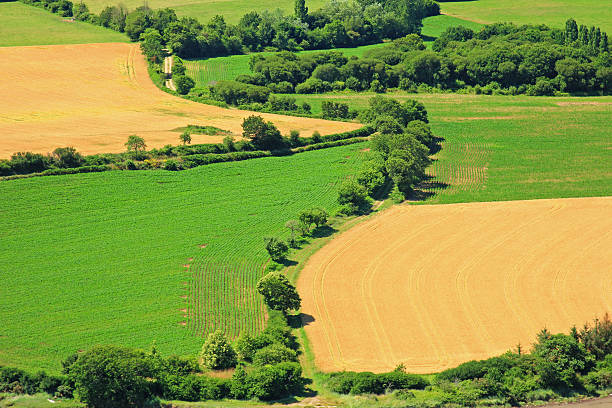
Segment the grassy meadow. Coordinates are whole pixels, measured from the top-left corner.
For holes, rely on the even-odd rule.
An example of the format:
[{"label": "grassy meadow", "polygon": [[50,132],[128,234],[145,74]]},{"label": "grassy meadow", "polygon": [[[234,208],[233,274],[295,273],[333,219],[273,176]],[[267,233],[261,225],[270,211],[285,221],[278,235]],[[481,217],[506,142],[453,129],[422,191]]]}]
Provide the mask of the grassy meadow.
[{"label": "grassy meadow", "polygon": [[129,42],[126,35],[105,28],[82,22],[69,22],[59,16],[39,8],[18,2],[0,2],[0,47],[13,46],[46,45],[92,43],[115,42]]},{"label": "grassy meadow", "polygon": [[546,24],[554,27],[563,28],[566,20],[572,16],[579,24],[594,25],[598,26],[609,33],[612,33],[612,9],[609,2],[597,0],[543,0],[535,2],[528,0],[478,0],[476,1],[460,1],[444,2],[440,3],[442,13],[468,20],[485,24],[506,21],[522,24]]},{"label": "grassy meadow", "polygon": [[[609,135],[612,122],[612,97],[573,98],[442,94],[415,94],[399,93],[388,95],[401,100],[416,99],[424,103],[429,113],[430,122],[435,135],[445,138],[443,148],[428,172],[436,178],[424,185],[426,193],[436,193],[424,203],[445,203],[599,196],[612,195],[612,140]],[[326,99],[348,103],[354,108],[365,108],[373,94],[296,95],[298,102],[306,101],[310,103],[315,113],[320,112],[321,101]]]},{"label": "grassy meadow", "polygon": [[155,342],[162,353],[195,354],[201,349],[204,334],[219,328],[232,338],[242,331],[260,330],[264,322],[264,306],[254,287],[268,260],[262,237],[288,234],[283,224],[301,210],[313,206],[321,206],[331,211],[336,208],[336,183],[357,170],[361,160],[363,143],[284,157],[259,159],[205,166],[181,172],[153,171],[123,171],[25,179],[0,183],[0,243],[0,273],[3,283],[0,287],[0,365],[58,372],[65,357],[74,351],[86,349],[96,344],[112,344],[148,348]]}]

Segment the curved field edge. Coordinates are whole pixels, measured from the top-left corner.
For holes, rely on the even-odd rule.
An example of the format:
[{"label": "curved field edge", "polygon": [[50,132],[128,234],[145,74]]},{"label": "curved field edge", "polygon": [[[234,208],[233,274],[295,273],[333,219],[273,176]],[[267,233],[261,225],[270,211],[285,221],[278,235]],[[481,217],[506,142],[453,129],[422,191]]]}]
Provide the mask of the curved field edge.
[{"label": "curved field edge", "polygon": [[607,267],[612,261],[604,249],[612,244],[612,227],[605,215],[612,209],[612,197],[597,198],[522,201],[425,206],[397,206],[343,233],[310,258],[299,277],[298,288],[303,299],[302,313],[306,315],[305,331],[314,354],[317,368],[323,370],[388,371],[403,362],[409,371],[424,373],[436,372],[472,359],[480,359],[503,353],[519,344],[529,345],[544,326],[553,332],[566,331],[572,326],[612,310],[612,297],[606,279]]},{"label": "curved field edge", "polygon": [[[138,44],[111,43],[105,44],[54,45],[35,47],[0,47],[0,88],[5,90],[0,96],[0,101],[4,107],[0,122],[0,157],[7,157],[18,151],[49,152],[58,147],[72,146],[82,153],[87,154],[125,151],[125,143],[129,135],[136,134],[144,139],[149,148],[159,148],[165,145],[178,143],[182,128],[190,124],[217,127],[238,135],[242,135],[241,120],[249,115],[257,114],[272,122],[285,134],[295,129],[308,136],[316,130],[323,134],[339,133],[359,128],[360,124],[269,114],[264,114],[201,104],[170,95],[158,89],[149,76],[147,66]],[[192,135],[193,143],[219,143],[223,137]]]},{"label": "curved field edge", "polygon": [[0,14],[2,21],[0,28],[0,47],[29,46],[64,44],[102,43],[109,42],[128,42],[129,40],[125,34],[87,23],[75,21],[52,14],[45,10],[18,2],[0,2]]},{"label": "curved field edge", "polygon": [[[150,171],[85,174],[7,181],[0,184],[1,205],[0,233],[3,245],[0,255],[0,272],[4,283],[0,289],[0,313],[3,323],[0,333],[0,364],[58,372],[61,360],[71,353],[98,344],[118,344],[149,349],[154,340],[163,354],[198,354],[207,330],[220,329],[232,337],[243,331],[253,332],[259,329],[263,321],[263,307],[253,287],[267,259],[263,245],[263,236],[286,234],[284,223],[304,208],[322,206],[333,212],[336,207],[336,185],[341,179],[354,173],[361,162],[363,143],[289,156],[215,164],[181,172]],[[238,286],[244,293],[243,303],[237,302],[229,287]],[[185,316],[187,310],[198,315]]]}]

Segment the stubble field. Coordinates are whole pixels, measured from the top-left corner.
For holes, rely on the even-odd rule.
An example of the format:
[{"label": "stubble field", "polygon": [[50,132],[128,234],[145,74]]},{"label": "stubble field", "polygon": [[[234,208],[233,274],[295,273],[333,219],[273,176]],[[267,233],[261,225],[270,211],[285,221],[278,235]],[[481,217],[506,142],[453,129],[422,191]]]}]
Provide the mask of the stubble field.
[{"label": "stubble field", "polygon": [[[124,143],[129,135],[136,134],[144,138],[150,148],[179,143],[180,128],[190,124],[215,126],[240,136],[242,119],[253,113],[234,109],[228,109],[191,102],[165,93],[155,87],[148,74],[146,63],[137,44],[111,43],[107,44],[61,45],[34,47],[0,47],[0,87],[3,91],[0,96],[3,111],[0,117],[0,158],[5,158],[18,151],[50,152],[57,147],[73,146],[84,154],[125,151]],[[335,133],[358,128],[359,124],[328,121],[317,119],[288,117],[279,115],[260,114],[265,118],[274,122],[285,135],[294,128],[309,136],[316,129],[322,134]],[[193,143],[218,143],[222,138],[194,134]]]},{"label": "stubble field", "polygon": [[612,288],[609,277],[612,254],[608,249],[612,246],[612,197],[420,206],[398,206],[373,218],[342,234],[310,258],[299,277],[298,288],[303,298],[306,328],[318,368],[325,370],[386,371],[403,362],[408,371],[419,373],[436,372],[469,360],[491,357],[520,345],[527,350],[538,332],[545,327],[553,333],[569,330],[572,325],[588,321],[612,309]]}]

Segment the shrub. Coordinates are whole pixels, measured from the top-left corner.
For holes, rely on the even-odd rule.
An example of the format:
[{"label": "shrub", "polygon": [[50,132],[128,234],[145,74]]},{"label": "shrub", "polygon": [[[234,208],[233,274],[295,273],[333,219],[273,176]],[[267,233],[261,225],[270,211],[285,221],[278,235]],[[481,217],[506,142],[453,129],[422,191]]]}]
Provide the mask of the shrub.
[{"label": "shrub", "polygon": [[257,368],[247,375],[244,381],[247,389],[246,398],[258,398],[265,401],[269,400],[278,399],[296,391],[303,385],[302,370],[300,364],[293,362],[285,362],[274,365],[269,365]]},{"label": "shrub", "polygon": [[216,331],[210,334],[203,346],[201,356],[204,366],[211,369],[224,369],[233,367],[237,364],[236,353],[230,343],[220,331]]},{"label": "shrub", "polygon": [[75,387],[81,401],[94,408],[107,407],[142,407],[152,396],[150,377],[154,377],[154,372],[152,362],[143,352],[126,348],[111,346],[97,346],[83,353],[70,368],[70,378],[74,381]]},{"label": "shrub", "polygon": [[63,148],[56,148],[53,152],[52,156],[57,166],[61,168],[72,168],[81,167],[84,163],[84,159],[82,155],[76,151],[75,147],[65,147]]},{"label": "shrub", "polygon": [[220,81],[215,85],[210,87],[210,93],[213,98],[214,99],[223,101],[231,105],[238,105],[250,103],[263,103],[267,102],[271,92],[269,88],[262,86],[253,85],[234,81]]},{"label": "shrub", "polygon": [[195,81],[188,76],[184,75],[177,76],[173,76],[173,81],[176,87],[178,93],[184,95],[188,94],[191,89],[195,86]]},{"label": "shrub", "polygon": [[346,180],[340,187],[338,193],[338,201],[343,207],[342,212],[348,215],[363,213],[369,212],[372,203],[370,198],[368,197],[368,193],[365,187],[353,180]]},{"label": "shrub", "polygon": [[297,362],[297,355],[295,351],[283,345],[279,344],[271,344],[256,351],[253,356],[253,363],[258,366],[278,364],[279,363],[289,361]]},{"label": "shrub", "polygon": [[344,103],[329,101],[322,101],[321,106],[322,114],[323,118],[331,119],[338,118],[349,118],[349,108],[348,104]]}]

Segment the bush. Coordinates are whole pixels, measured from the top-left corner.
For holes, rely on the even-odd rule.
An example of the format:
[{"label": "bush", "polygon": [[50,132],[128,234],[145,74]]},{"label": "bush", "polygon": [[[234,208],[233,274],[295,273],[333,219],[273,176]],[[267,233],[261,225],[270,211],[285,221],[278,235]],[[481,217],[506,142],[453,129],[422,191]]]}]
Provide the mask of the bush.
[{"label": "bush", "polygon": [[234,81],[220,81],[215,85],[210,87],[210,93],[213,99],[223,101],[231,105],[240,105],[250,103],[263,103],[267,102],[271,92],[269,88],[262,86],[253,85]]},{"label": "bush", "polygon": [[245,398],[256,398],[266,401],[280,398],[286,396],[299,390],[303,386],[302,370],[300,364],[293,362],[285,362],[274,365],[269,365],[257,368],[247,375],[244,381],[247,392]]},{"label": "bush", "polygon": [[254,364],[260,366],[277,364],[283,362],[291,361],[293,362],[297,361],[297,355],[295,351],[281,344],[271,344],[256,351],[253,356],[252,360]]},{"label": "bush", "polygon": [[349,108],[348,104],[344,103],[329,101],[323,101],[321,104],[322,116],[323,118],[330,119],[340,118],[344,119],[349,118]]},{"label": "bush", "polygon": [[97,346],[81,354],[76,361],[70,368],[70,377],[74,384],[80,400],[93,408],[110,407],[142,407],[152,396],[151,383],[150,378],[155,377],[152,360],[143,352],[126,348],[111,346]]},{"label": "bush", "polygon": [[343,394],[381,394],[387,391],[406,389],[423,389],[429,384],[423,377],[412,374],[408,374],[397,370],[392,372],[380,374],[376,374],[369,372],[340,372],[331,374],[327,384],[331,391]]},{"label": "bush", "polygon": [[223,369],[235,367],[237,362],[236,353],[230,343],[220,331],[216,331],[210,334],[203,346],[201,356],[204,366],[211,369]]},{"label": "bush", "polygon": [[340,187],[338,193],[338,202],[343,206],[342,211],[344,214],[349,215],[366,213],[370,210],[372,203],[371,199],[368,197],[368,193],[365,187],[353,180],[346,180]]}]

